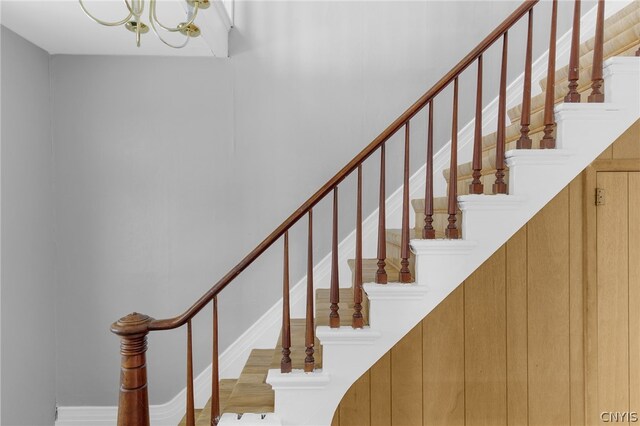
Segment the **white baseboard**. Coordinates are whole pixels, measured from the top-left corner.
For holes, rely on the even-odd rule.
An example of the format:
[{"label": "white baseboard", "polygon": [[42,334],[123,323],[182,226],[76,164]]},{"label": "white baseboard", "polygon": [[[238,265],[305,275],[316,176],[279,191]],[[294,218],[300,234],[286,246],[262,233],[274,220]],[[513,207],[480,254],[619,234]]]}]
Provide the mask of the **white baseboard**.
[{"label": "white baseboard", "polygon": [[[273,348],[280,332],[282,303],[280,299],[220,355],[220,378],[237,378],[253,348]],[[118,407],[59,407],[56,426],[97,426],[116,425]],[[156,426],[177,425],[185,414],[185,388],[167,403],[150,406],[151,425]],[[446,182],[442,175],[443,170],[449,167],[450,152],[450,141],[434,155],[434,193],[438,196],[446,195]],[[376,210],[363,221],[363,257],[375,258],[377,243],[378,211]],[[345,267],[347,260],[354,257],[355,230],[339,243],[340,285],[348,288],[351,283],[351,272]],[[202,409],[210,397],[211,383],[211,364],[196,377],[194,390],[196,407]],[[402,188],[399,188],[386,199],[387,227],[401,227]],[[291,288],[290,298],[292,318],[300,318],[305,315],[306,276]],[[459,163],[471,161],[473,144],[474,124],[473,119],[459,131]],[[314,266],[314,282],[316,288],[329,288],[331,261],[329,254]],[[520,74],[507,88],[507,109],[517,105],[521,102],[524,75]],[[483,134],[491,133],[497,124],[497,112],[498,98],[496,97],[483,111]],[[558,38],[556,62],[558,69],[568,63],[571,35],[570,31]],[[424,193],[425,165],[410,177],[410,198],[422,198]],[[586,40],[594,34],[595,7],[583,15],[581,22],[581,40]],[[546,52],[532,65],[532,82],[539,82],[546,74],[548,52]],[[611,16],[633,0],[608,1],[605,16]],[[532,95],[542,92],[538,84],[532,84]],[[410,214],[411,227],[415,218]]]}]

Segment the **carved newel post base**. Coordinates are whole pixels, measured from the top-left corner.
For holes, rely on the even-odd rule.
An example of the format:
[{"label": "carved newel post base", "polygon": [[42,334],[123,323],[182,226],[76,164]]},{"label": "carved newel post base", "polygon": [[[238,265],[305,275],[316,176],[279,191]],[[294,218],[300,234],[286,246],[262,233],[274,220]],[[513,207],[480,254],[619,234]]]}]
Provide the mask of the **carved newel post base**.
[{"label": "carved newel post base", "polygon": [[118,420],[118,426],[150,426],[146,365],[146,356],[148,327],[153,318],[137,313],[132,313],[112,324],[111,331],[121,338],[121,366]]}]

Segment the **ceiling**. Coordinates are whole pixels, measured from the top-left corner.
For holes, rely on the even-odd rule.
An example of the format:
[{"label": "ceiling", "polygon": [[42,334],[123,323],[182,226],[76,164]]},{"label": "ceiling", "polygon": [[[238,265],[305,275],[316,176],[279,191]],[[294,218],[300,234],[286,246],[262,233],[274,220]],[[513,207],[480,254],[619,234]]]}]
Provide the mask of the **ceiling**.
[{"label": "ceiling", "polygon": [[[164,56],[227,56],[226,52],[213,52],[211,34],[221,34],[220,28],[209,28],[213,25],[222,26],[219,16],[211,17],[224,11],[224,6],[212,6],[199,12],[196,22],[203,32],[203,36],[191,39],[184,49],[173,49],[166,46],[150,31],[142,36],[141,46],[136,48],[135,35],[123,27],[105,27],[90,20],[81,9],[77,0],[1,0],[1,23],[8,28],[52,54],[95,55],[141,55]],[[84,0],[87,9],[99,19],[116,21],[124,18],[127,13],[126,6],[122,0]],[[158,0],[157,10],[159,21],[168,26],[173,26],[184,20],[185,15],[182,0]],[[175,34],[168,34],[167,39],[179,44],[182,36]],[[148,0],[145,5],[145,15],[148,13]],[[148,15],[142,21],[148,24]],[[168,38],[174,35],[178,38]]]}]

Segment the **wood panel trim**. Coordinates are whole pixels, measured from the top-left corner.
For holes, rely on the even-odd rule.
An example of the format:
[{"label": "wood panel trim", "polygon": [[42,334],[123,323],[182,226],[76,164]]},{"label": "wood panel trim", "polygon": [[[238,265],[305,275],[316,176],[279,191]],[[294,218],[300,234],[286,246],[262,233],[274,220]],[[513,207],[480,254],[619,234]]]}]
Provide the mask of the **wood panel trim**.
[{"label": "wood panel trim", "polygon": [[600,171],[611,171],[609,172],[620,171],[629,172],[640,171],[640,158],[636,158],[632,159],[600,159],[593,162],[591,166],[587,167],[586,173],[596,173]]}]

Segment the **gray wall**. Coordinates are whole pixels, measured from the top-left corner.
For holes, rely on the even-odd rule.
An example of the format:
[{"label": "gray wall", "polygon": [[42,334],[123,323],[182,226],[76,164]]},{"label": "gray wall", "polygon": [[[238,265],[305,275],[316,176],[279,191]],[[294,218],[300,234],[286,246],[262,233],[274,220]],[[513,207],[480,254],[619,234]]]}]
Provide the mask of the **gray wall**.
[{"label": "gray wall", "polygon": [[56,356],[55,347],[55,280],[53,234],[52,155],[50,132],[49,73],[49,54],[10,31],[2,27],[2,83],[1,206],[1,230],[2,258],[1,281],[2,367],[2,416],[0,422],[3,426],[24,425],[52,425],[54,421]]},{"label": "gray wall", "polygon": [[[109,332],[109,324],[124,314],[137,310],[159,318],[174,315],[192,303],[238,257],[233,235],[243,232],[236,219],[240,197],[231,175],[238,160],[233,154],[232,74],[228,63],[219,60],[115,57],[52,56],[53,131],[56,193],[56,231],[58,282],[57,349],[58,353],[57,396],[60,405],[115,405],[118,386],[118,339]],[[149,362],[152,402],[164,402],[175,395],[184,382],[184,329],[181,333],[160,333],[151,337]],[[205,327],[210,321],[203,315],[203,321],[195,323],[195,340],[198,345],[197,371],[202,369],[210,357],[205,349],[209,345]]]},{"label": "gray wall", "polygon": [[[451,67],[520,3],[510,2],[237,2],[230,60],[57,56],[52,59],[53,123],[56,195],[56,235],[59,291],[57,295],[57,395],[60,405],[115,405],[118,374],[117,339],[108,332],[108,323],[133,310],[161,318],[175,315],[187,307]],[[279,244],[221,295],[221,347],[222,351],[280,297],[281,248]],[[184,331],[150,336],[151,401],[166,402],[184,386]],[[198,372],[209,362],[209,309],[194,326]],[[327,252],[329,221],[328,202],[318,206],[316,217],[316,259]],[[353,229],[353,183],[350,179],[341,190],[341,232]],[[474,71],[461,81],[461,125],[470,119],[475,95]],[[499,45],[486,56],[486,101],[496,94]],[[292,234],[293,279],[303,274],[305,248],[302,229]],[[376,202],[377,163],[365,167],[365,211],[372,211]],[[401,144],[394,141],[389,147],[389,188],[400,186]],[[438,103],[438,146],[451,136],[448,95]],[[420,116],[412,127],[414,170],[423,160],[424,122]],[[521,71],[522,55],[516,47],[520,26],[511,40],[514,76]],[[535,51],[547,48],[545,24],[541,25]]]}]

